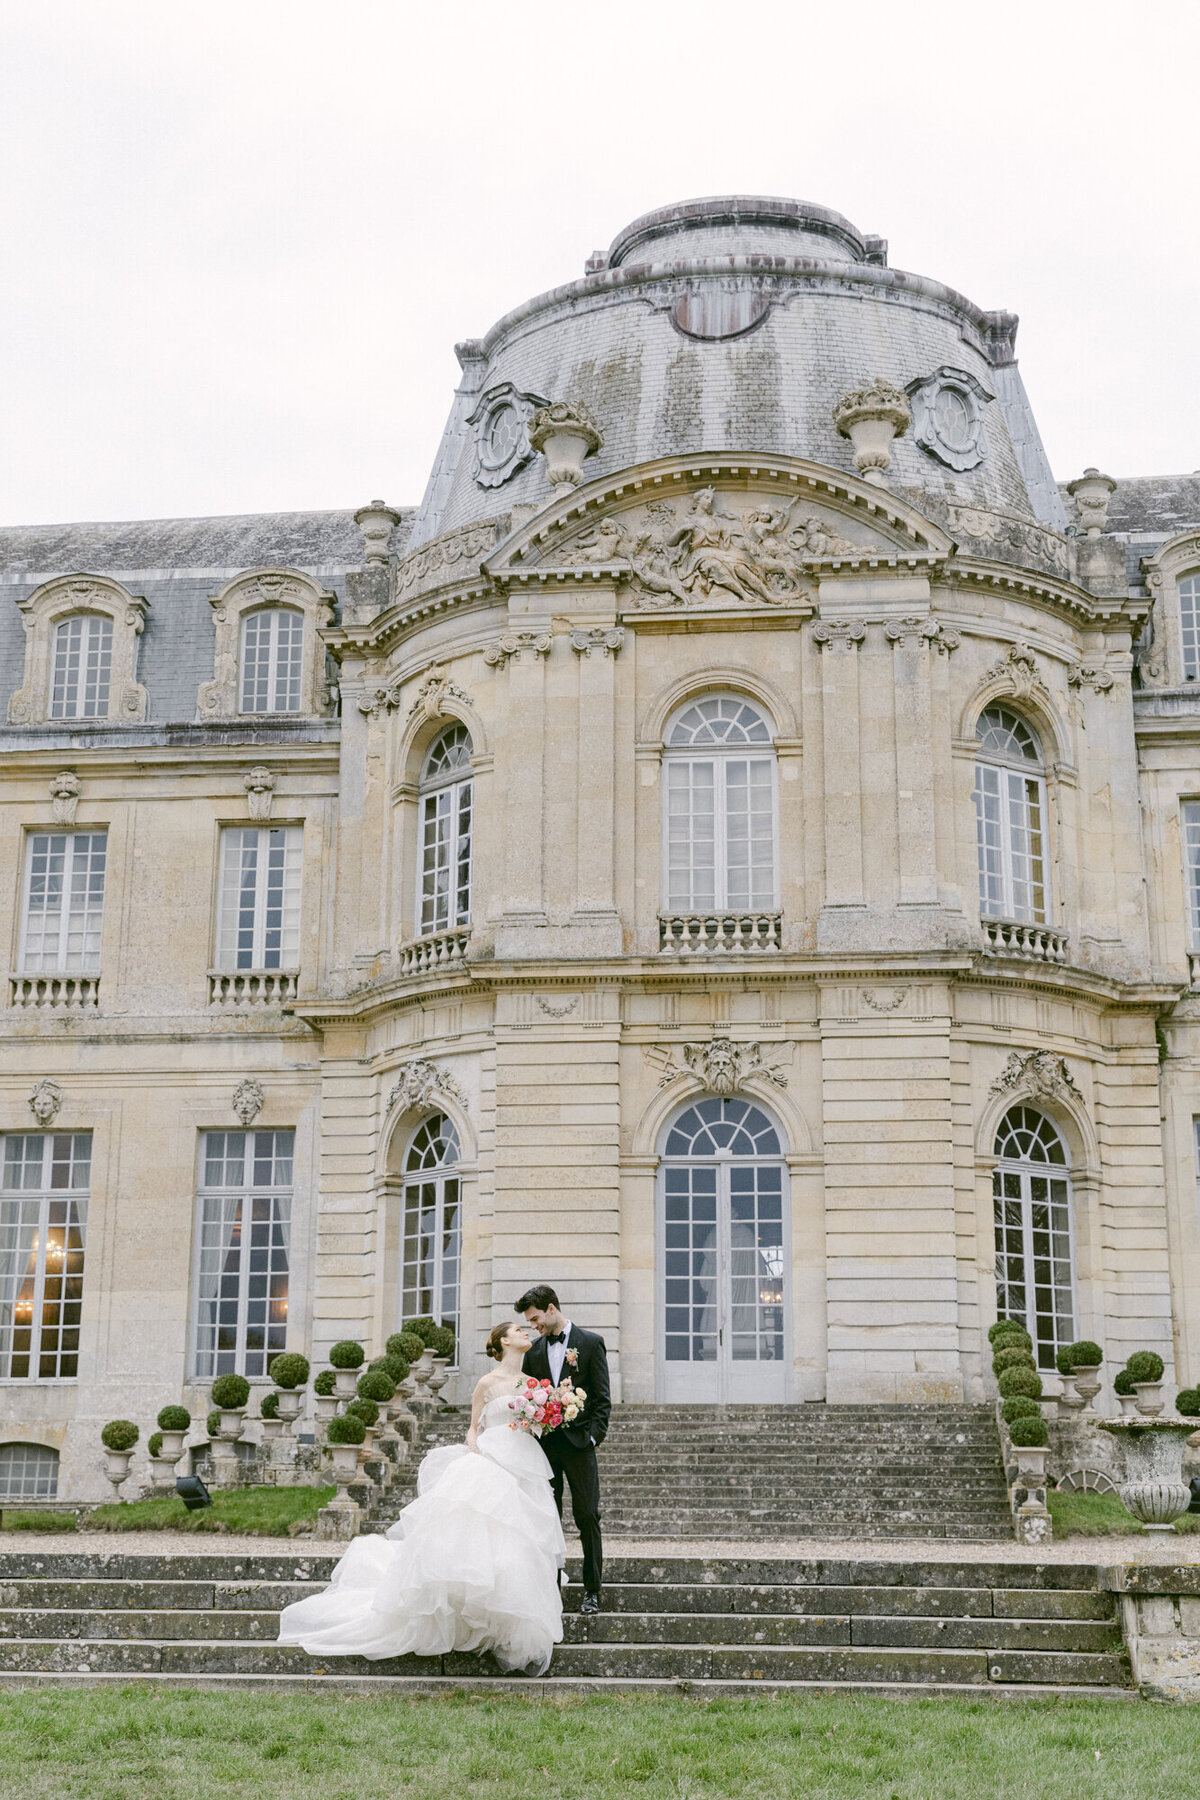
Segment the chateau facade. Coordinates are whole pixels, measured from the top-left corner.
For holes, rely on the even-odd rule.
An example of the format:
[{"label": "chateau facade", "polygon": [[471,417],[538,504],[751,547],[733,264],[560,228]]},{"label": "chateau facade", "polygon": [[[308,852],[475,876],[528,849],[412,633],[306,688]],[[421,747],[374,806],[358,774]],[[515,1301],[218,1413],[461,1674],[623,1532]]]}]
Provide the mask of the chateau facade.
[{"label": "chateau facade", "polygon": [[0,1003],[0,1497],[103,1494],[99,1425],[182,1398],[202,1421],[212,1375],[233,1368],[259,1382],[284,1344],[316,1359],[348,1335],[377,1350],[402,1317],[432,1310],[459,1328],[465,1395],[485,1332],[533,1279],[555,1283],[570,1314],[607,1334],[618,1396],[648,1402],[980,1400],[993,1391],[985,1332],[1000,1311],[1028,1322],[1051,1393],[1058,1345],[1094,1337],[1113,1370],[1134,1348],[1158,1349],[1176,1379],[1200,1380],[1200,997],[1200,539],[1200,477],[1053,480],[1014,358],[1015,318],[887,265],[887,245],[821,207],[745,197],[693,202],[638,219],[578,279],[524,304],[458,353],[463,376],[420,507],[0,531],[0,924],[11,960]]}]

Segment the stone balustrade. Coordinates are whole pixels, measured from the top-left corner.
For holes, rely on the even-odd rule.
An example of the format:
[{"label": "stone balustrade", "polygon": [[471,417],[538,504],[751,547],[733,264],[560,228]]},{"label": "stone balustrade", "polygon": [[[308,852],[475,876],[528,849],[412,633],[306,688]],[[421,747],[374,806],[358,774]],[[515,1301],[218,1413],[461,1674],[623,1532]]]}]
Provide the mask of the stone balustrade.
[{"label": "stone balustrade", "polygon": [[682,955],[738,955],[780,951],[782,913],[751,911],[662,915],[659,919],[659,951]]},{"label": "stone balustrade", "polygon": [[981,948],[986,955],[1026,959],[1062,965],[1066,962],[1069,943],[1067,935],[1043,925],[985,918],[981,922]]},{"label": "stone balustrade", "polygon": [[403,976],[446,969],[465,963],[470,932],[466,928],[423,936],[402,946],[400,953],[400,972]]},{"label": "stone balustrade", "polygon": [[251,970],[223,971],[209,970],[209,1003],[214,1006],[235,1008],[277,1006],[295,999],[298,986],[298,972],[282,970]]},{"label": "stone balustrade", "polygon": [[66,973],[28,975],[10,974],[10,1004],[15,1007],[70,1011],[86,1010],[93,1011],[98,1007],[100,974]]}]

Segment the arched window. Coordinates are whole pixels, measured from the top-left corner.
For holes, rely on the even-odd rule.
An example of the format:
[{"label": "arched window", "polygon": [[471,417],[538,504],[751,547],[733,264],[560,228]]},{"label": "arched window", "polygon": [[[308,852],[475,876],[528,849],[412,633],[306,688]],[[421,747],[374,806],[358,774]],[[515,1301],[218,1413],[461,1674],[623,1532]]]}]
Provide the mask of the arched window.
[{"label": "arched window", "polygon": [[295,609],[278,607],[257,610],[246,615],[242,623],[240,709],[243,713],[279,713],[301,711],[304,615]]},{"label": "arched window", "polygon": [[1068,1156],[1062,1137],[1050,1119],[1033,1108],[1017,1105],[1003,1117],[993,1146],[999,1161],[993,1176],[998,1317],[1015,1319],[1025,1326],[1034,1341],[1036,1362],[1041,1369],[1054,1370],[1056,1350],[1074,1340],[1074,1287]]},{"label": "arched window", "polygon": [[461,1196],[458,1166],[461,1151],[453,1124],[444,1114],[437,1114],[425,1120],[414,1133],[405,1158],[400,1320],[426,1316],[458,1329],[461,1240]]},{"label": "arched window", "polygon": [[466,925],[470,918],[472,846],[472,818],[471,739],[466,727],[458,723],[442,733],[431,746],[424,763],[419,792],[420,845],[417,902],[418,935],[424,936]]},{"label": "arched window", "polygon": [[1045,923],[1049,916],[1049,893],[1045,838],[1045,786],[1041,749],[1029,728],[1019,716],[1002,706],[984,710],[975,729],[978,746],[974,793],[976,812],[981,914],[1024,922]]},{"label": "arched window", "polygon": [[664,1399],[708,1401],[789,1400],[788,1369],[788,1296],[784,1166],[779,1131],[763,1111],[744,1099],[709,1096],[690,1105],[667,1132],[661,1172],[661,1245],[662,1389]]},{"label": "arched window", "polygon": [[0,1503],[7,1505],[23,1500],[55,1499],[57,1494],[60,1453],[51,1447],[25,1443],[0,1444]]},{"label": "arched window", "polygon": [[96,613],[80,613],[66,618],[55,629],[49,713],[51,719],[104,718],[109,714],[113,643],[112,618]]},{"label": "arched window", "polygon": [[663,796],[664,904],[670,914],[777,907],[775,757],[770,726],[757,707],[735,695],[714,695],[689,703],[670,722],[666,735]]},{"label": "arched window", "polygon": [[1178,584],[1183,675],[1186,682],[1200,680],[1200,572],[1193,572],[1181,578]]}]

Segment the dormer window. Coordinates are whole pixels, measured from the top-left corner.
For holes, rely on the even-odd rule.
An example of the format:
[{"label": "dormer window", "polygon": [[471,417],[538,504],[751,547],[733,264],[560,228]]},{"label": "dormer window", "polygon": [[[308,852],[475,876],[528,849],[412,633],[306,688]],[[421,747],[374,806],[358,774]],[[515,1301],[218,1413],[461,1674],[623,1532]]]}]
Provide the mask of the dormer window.
[{"label": "dormer window", "polygon": [[50,719],[103,718],[109,715],[113,643],[113,623],[111,618],[100,614],[76,614],[59,623],[55,629],[49,712]]},{"label": "dormer window", "polygon": [[240,710],[245,713],[257,712],[276,713],[301,711],[304,622],[303,614],[287,608],[272,608],[249,613],[243,620],[242,634]]}]

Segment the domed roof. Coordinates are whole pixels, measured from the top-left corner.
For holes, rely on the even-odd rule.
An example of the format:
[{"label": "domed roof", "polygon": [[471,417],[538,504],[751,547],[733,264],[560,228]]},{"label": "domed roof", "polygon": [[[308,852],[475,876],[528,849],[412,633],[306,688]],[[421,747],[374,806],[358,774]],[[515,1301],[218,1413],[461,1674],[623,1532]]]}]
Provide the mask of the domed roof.
[{"label": "domed roof", "polygon": [[678,258],[694,259],[723,254],[757,254],[824,257],[852,261],[866,261],[868,241],[842,214],[805,202],[780,198],[737,195],[696,199],[648,212],[624,228],[613,241],[606,258],[611,269],[633,262]]}]

